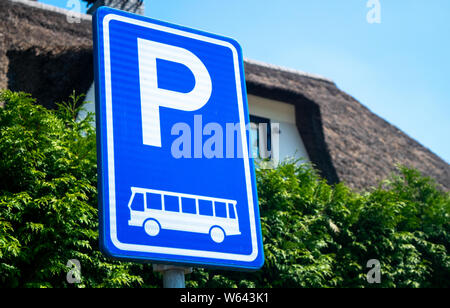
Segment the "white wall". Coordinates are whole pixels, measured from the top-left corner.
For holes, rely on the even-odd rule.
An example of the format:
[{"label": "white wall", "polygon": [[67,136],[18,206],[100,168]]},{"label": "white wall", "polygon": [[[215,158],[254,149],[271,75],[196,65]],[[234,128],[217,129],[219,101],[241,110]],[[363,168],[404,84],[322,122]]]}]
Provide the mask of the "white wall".
[{"label": "white wall", "polygon": [[[309,157],[303,142],[297,128],[295,116],[295,105],[289,104],[279,101],[272,100],[257,96],[252,95],[248,95],[249,114],[270,119],[271,123],[279,123],[279,158],[281,162],[287,158],[302,159],[309,161]],[[272,132],[272,140],[274,140],[274,132]]]},{"label": "white wall", "polygon": [[[86,112],[90,112],[95,113],[95,84],[93,83],[92,82],[91,86],[86,94],[85,100],[86,104],[84,106],[85,111],[81,111],[78,116],[78,119],[81,119],[85,117],[86,116]],[[95,119],[94,117],[94,121],[93,125],[95,125]]]}]

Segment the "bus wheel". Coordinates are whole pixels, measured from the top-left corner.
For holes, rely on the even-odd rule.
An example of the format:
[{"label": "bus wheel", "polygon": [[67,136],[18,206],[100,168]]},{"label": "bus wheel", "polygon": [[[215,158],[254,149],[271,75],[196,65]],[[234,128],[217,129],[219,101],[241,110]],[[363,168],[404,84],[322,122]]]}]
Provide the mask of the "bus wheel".
[{"label": "bus wheel", "polygon": [[210,235],[212,240],[217,243],[221,243],[224,241],[225,237],[225,233],[220,227],[214,226],[216,227],[212,227],[210,231]]},{"label": "bus wheel", "polygon": [[150,236],[154,236],[158,235],[160,231],[160,227],[159,223],[156,220],[152,219],[148,219],[144,224],[144,229],[146,233]]}]

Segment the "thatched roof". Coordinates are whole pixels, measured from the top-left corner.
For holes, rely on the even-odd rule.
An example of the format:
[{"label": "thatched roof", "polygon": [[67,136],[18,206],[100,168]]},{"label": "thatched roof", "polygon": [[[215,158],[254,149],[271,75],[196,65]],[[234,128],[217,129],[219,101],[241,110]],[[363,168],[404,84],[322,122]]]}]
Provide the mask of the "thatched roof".
[{"label": "thatched roof", "polygon": [[342,181],[357,189],[361,189],[375,185],[395,170],[395,165],[400,164],[416,168],[424,174],[435,178],[446,190],[450,190],[450,166],[439,157],[397,128],[373,113],[351,96],[338,89],[334,83],[327,79],[263,64],[247,61],[245,67],[247,87],[249,93],[291,103],[296,106],[297,125],[311,160],[316,164],[330,182]]},{"label": "thatched roof", "polygon": [[0,88],[9,88],[13,90],[20,90],[31,93],[45,106],[51,106],[55,100],[59,101],[68,97],[74,89],[79,93],[86,92],[93,81],[93,72],[91,19],[85,15],[80,15],[80,23],[68,23],[64,10],[55,8],[51,11],[44,5],[37,2],[0,0]]},{"label": "thatched roof", "polygon": [[[357,189],[363,189],[373,185],[390,174],[398,163],[416,168],[425,174],[436,179],[445,190],[450,190],[450,165],[398,129],[373,113],[349,95],[338,89],[332,81],[321,77],[246,60],[245,65],[248,93],[289,103],[295,104],[298,128],[311,160],[331,183],[342,181]],[[86,93],[93,79],[92,58],[91,20],[89,16],[83,15],[79,23],[67,23],[67,17],[61,9],[50,10],[38,3],[21,0],[1,0],[0,5],[0,88],[7,88],[29,92],[46,106],[52,107],[54,102],[67,98],[74,88],[79,93]]]}]

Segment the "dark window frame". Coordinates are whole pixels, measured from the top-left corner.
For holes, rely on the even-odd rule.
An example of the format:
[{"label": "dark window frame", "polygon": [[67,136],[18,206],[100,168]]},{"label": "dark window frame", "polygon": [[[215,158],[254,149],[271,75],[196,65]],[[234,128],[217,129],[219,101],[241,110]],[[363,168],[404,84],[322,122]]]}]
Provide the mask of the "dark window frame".
[{"label": "dark window frame", "polygon": [[266,130],[267,138],[267,145],[268,157],[264,159],[269,159],[269,161],[272,157],[272,149],[271,122],[269,118],[259,117],[261,116],[250,115],[250,122],[257,125],[257,135],[256,139],[257,141],[258,153],[257,157],[261,159],[260,138],[260,132],[259,125],[262,124],[266,124],[267,132]]}]

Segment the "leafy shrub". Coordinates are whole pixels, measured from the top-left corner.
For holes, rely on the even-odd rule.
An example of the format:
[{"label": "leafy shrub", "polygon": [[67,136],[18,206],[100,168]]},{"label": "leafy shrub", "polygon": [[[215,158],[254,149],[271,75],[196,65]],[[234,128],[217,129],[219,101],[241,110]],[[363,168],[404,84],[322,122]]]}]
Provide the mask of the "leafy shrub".
[{"label": "leafy shrub", "polygon": [[[195,269],[187,278],[187,287],[450,287],[450,195],[439,190],[433,180],[422,176],[416,171],[401,166],[395,175],[363,193],[353,192],[343,184],[329,186],[310,165],[287,162],[274,169],[258,169],[256,174],[260,207],[265,258],[263,270],[250,273],[215,270]],[[0,110],[0,285],[16,287],[157,287],[162,285],[160,275],[152,273],[151,265],[116,261],[105,258],[98,249],[98,232],[96,174],[96,142],[91,113],[85,119],[77,120],[80,98],[73,95],[70,102],[59,104],[58,110],[52,111],[35,104],[28,94],[6,91],[0,94],[0,102],[5,104]],[[366,279],[367,262],[372,259],[379,260],[381,267],[381,284],[369,284]],[[81,284],[71,285],[66,280],[69,259],[78,259],[81,264]]]},{"label": "leafy shrub", "polygon": [[107,260],[98,249],[98,229],[96,175],[96,147],[95,132],[90,123],[93,119],[90,113],[84,120],[76,121],[80,97],[72,96],[71,103],[61,103],[56,111],[52,111],[33,103],[29,95],[7,91],[0,94],[0,101],[4,103],[4,107],[0,109],[0,285],[18,287],[66,287],[67,260],[78,259],[81,263],[82,283],[77,286],[95,287],[108,286],[112,287],[137,286],[144,282],[141,276],[133,274],[133,270],[143,266]]}]

